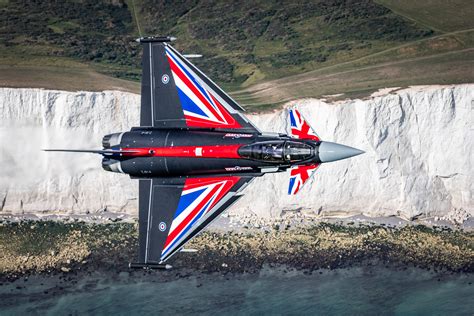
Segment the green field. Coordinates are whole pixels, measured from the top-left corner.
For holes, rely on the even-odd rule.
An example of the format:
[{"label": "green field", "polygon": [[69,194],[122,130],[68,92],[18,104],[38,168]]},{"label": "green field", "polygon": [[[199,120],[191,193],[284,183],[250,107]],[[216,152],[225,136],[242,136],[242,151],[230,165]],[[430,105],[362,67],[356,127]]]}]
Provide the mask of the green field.
[{"label": "green field", "polygon": [[338,98],[366,96],[379,88],[420,84],[466,83],[474,81],[474,2],[465,0],[444,1],[440,0],[416,1],[374,0],[347,1],[341,0],[320,0],[297,3],[290,1],[207,1],[188,0],[177,2],[142,0],[118,0],[48,1],[28,2],[11,0],[0,2],[0,85],[12,87],[40,87],[69,90],[92,90],[117,89],[126,91],[139,92],[140,69],[140,46],[133,41],[139,35],[173,35],[179,38],[174,45],[185,53],[203,54],[205,58],[194,60],[209,76],[223,86],[240,102],[250,110],[261,111],[295,98],[342,94]]},{"label": "green field", "polygon": [[474,28],[474,7],[472,1],[460,0],[448,0],[444,1],[434,0],[415,1],[405,0],[377,0],[375,1],[387,7],[396,13],[423,25],[440,32],[450,32],[458,30],[469,29]]}]

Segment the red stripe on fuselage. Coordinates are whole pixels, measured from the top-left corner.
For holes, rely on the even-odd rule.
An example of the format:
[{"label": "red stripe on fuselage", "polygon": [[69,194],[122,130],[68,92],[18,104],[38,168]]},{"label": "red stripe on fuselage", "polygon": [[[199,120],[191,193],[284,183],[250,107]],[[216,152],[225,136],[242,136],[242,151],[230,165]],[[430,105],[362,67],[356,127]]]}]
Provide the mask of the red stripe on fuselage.
[{"label": "red stripe on fuselage", "polygon": [[[122,148],[122,156],[137,157],[178,157],[201,158],[241,158],[237,151],[243,144],[237,144],[235,145],[225,145],[191,146],[181,146],[159,147],[131,148]],[[130,151],[129,154],[125,152]]]}]

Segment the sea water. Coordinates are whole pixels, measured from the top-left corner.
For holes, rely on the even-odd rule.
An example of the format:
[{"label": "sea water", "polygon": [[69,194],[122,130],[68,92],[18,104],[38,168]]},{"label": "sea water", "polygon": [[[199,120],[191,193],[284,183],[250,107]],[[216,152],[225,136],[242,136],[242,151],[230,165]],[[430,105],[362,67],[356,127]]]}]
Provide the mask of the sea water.
[{"label": "sea water", "polygon": [[165,272],[168,276],[164,278],[159,275],[160,271],[151,273],[120,273],[103,275],[99,273],[74,277],[42,276],[31,277],[27,280],[20,279],[12,283],[5,283],[0,286],[0,315],[25,315],[29,314],[50,315],[189,315],[199,314],[220,315],[474,315],[474,276],[467,274],[441,274],[413,268],[399,269],[380,267],[360,267],[347,269],[315,271],[311,273],[282,268],[275,269],[265,268],[255,274],[205,274],[195,273],[186,276]]}]

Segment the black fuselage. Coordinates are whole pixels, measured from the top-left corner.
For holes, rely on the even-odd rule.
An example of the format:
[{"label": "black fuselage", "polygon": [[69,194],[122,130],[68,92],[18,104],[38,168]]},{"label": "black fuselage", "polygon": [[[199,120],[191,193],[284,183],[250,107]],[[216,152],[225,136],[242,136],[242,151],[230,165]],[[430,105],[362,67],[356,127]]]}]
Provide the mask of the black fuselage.
[{"label": "black fuselage", "polygon": [[129,132],[106,135],[103,140],[104,149],[122,150],[122,153],[105,156],[102,165],[105,170],[126,173],[133,177],[172,177],[205,175],[250,174],[257,176],[269,172],[278,172],[287,170],[292,165],[310,164],[319,163],[318,152],[319,141],[293,139],[283,134],[258,134],[227,132],[208,130],[167,129],[148,129],[134,128]]}]

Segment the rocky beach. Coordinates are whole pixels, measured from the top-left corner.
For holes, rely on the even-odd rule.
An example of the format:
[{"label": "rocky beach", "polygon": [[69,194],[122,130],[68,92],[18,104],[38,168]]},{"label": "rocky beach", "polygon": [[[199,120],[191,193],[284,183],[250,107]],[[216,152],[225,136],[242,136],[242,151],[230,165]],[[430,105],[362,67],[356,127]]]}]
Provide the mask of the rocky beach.
[{"label": "rocky beach", "polygon": [[[310,225],[290,227],[274,227],[268,230],[250,229],[229,230],[215,229],[204,232],[186,246],[197,251],[176,254],[169,262],[174,268],[163,274],[170,276],[207,273],[256,273],[266,266],[275,267],[282,266],[312,273],[318,270],[380,265],[404,268],[415,267],[449,273],[474,273],[474,232],[460,229],[429,227],[422,225],[408,225],[401,227],[347,223],[343,225],[320,222]],[[3,222],[0,227],[0,277],[2,282],[37,275],[66,275],[71,278],[92,273],[116,274],[122,272],[143,273],[128,269],[128,263],[135,260],[138,248],[136,223],[95,224],[82,222],[35,221]]]},{"label": "rocky beach", "polygon": [[432,227],[410,223],[400,226],[380,224],[307,222],[303,225],[288,225],[283,223],[257,228],[246,225],[238,227],[211,227],[185,246],[196,251],[178,253],[168,261],[172,268],[155,270],[129,269],[128,262],[136,260],[138,247],[137,224],[133,222],[96,223],[77,221],[42,221],[23,220],[14,222],[2,220],[0,227],[0,309],[4,315],[30,314],[89,314],[98,312],[121,315],[126,311],[135,314],[168,314],[172,311],[188,315],[197,313],[252,314],[305,314],[311,310],[327,313],[348,314],[355,309],[364,314],[373,314],[382,309],[402,314],[413,312],[469,314],[472,309],[472,288],[474,281],[474,232],[460,228]]}]

